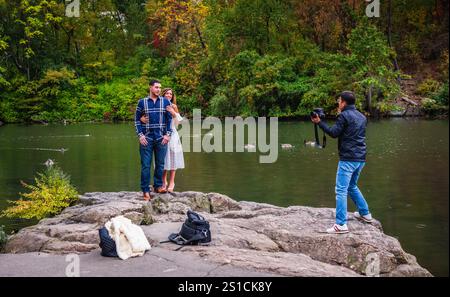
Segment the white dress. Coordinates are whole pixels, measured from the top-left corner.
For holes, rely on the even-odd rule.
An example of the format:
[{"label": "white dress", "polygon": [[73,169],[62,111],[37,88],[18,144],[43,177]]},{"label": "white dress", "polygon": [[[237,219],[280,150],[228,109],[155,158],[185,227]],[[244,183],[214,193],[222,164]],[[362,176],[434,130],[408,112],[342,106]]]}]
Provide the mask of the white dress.
[{"label": "white dress", "polygon": [[178,133],[176,127],[183,119],[178,112],[175,118],[172,119],[172,133],[171,138],[168,144],[168,148],[165,160],[164,170],[172,170],[183,169],[185,166],[184,161],[182,144]]}]

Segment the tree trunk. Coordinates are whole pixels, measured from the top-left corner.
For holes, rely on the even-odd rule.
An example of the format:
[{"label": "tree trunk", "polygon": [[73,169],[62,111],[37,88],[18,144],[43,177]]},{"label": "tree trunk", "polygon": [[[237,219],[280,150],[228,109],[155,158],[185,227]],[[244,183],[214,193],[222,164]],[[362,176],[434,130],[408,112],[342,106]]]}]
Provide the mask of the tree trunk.
[{"label": "tree trunk", "polygon": [[194,22],[195,29],[199,38],[201,45],[204,51],[206,52],[207,47],[206,46],[205,42],[204,42],[202,34],[195,19],[193,19],[193,24]]},{"label": "tree trunk", "polygon": [[372,94],[373,90],[372,85],[369,87],[368,94],[366,100],[367,110],[371,116],[372,114]]},{"label": "tree trunk", "polygon": [[18,47],[16,47],[16,49],[15,53],[11,52],[11,57],[12,57],[15,64],[18,70],[22,72],[22,74],[24,70],[24,66],[22,66],[19,62],[18,57],[19,53],[18,55]]},{"label": "tree trunk", "polygon": [[[388,35],[388,39],[389,47],[391,48],[395,51],[392,40],[392,0],[388,0],[388,29],[387,27]],[[398,73],[397,76],[397,80],[400,84],[401,80],[400,73],[400,70],[396,56],[395,58],[394,56],[393,61],[394,67],[396,72]]]},{"label": "tree trunk", "polygon": [[79,70],[78,69],[78,61],[80,57],[80,52],[78,42],[75,41],[75,48],[76,52],[75,59],[75,69]]},{"label": "tree trunk", "polygon": [[66,34],[68,35],[67,44],[67,50],[66,48],[67,54],[70,54],[71,43],[72,39],[73,29],[72,29]]},{"label": "tree trunk", "polygon": [[30,73],[30,66],[29,59],[27,59],[27,80],[29,81],[31,80]]},{"label": "tree trunk", "polygon": [[270,17],[266,18],[266,42],[267,44],[266,51],[269,51],[270,45]]}]

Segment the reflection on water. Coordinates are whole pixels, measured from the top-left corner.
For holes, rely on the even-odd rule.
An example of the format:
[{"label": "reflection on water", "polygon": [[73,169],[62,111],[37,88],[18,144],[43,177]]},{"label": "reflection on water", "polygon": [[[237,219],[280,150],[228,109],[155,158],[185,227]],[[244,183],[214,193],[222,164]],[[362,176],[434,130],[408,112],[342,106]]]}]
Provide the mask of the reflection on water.
[{"label": "reflection on water", "polygon": [[[368,150],[368,162],[361,176],[360,185],[374,216],[382,222],[385,232],[399,239],[405,250],[417,256],[419,263],[436,275],[448,275],[448,216],[449,128],[448,121],[436,121],[393,119],[370,122],[367,133]],[[0,128],[0,210],[6,207],[6,200],[18,199],[18,192],[23,191],[19,180],[31,183],[36,172],[44,169],[43,163],[51,158],[72,176],[72,180],[81,193],[93,191],[139,191],[139,159],[137,142],[132,124],[78,124],[74,125],[23,126],[11,125]],[[299,205],[322,207],[334,207],[334,183],[338,157],[335,140],[329,139],[326,149],[321,150],[304,146],[304,140],[314,139],[312,124],[304,122],[281,122],[279,133],[280,150],[277,162],[272,164],[258,164],[259,155],[255,153],[185,153],[186,168],[177,174],[176,190],[181,191],[189,190],[224,193],[238,200],[248,200],[271,203],[282,206]],[[30,223],[21,221],[0,219],[0,224],[6,224],[8,231]],[[282,150],[281,144],[289,144],[293,146]],[[349,211],[354,211],[354,206],[349,202]]]}]

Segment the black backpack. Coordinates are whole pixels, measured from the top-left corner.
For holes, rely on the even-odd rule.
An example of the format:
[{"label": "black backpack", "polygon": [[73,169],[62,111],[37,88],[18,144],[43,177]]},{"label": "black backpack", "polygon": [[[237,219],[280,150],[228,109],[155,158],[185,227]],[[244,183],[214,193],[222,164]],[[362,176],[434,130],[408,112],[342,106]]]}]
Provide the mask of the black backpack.
[{"label": "black backpack", "polygon": [[[169,241],[161,242],[172,242],[176,244],[184,246],[187,245],[197,245],[208,244],[211,240],[210,223],[206,221],[204,217],[188,209],[187,218],[183,224],[179,233],[174,233],[168,236]],[[181,247],[176,250],[179,250],[183,247]]]},{"label": "black backpack", "polygon": [[104,227],[100,229],[99,228],[100,245],[99,243],[101,250],[101,255],[105,257],[118,257],[118,254],[117,254],[115,241],[113,240],[109,234],[108,230]]}]

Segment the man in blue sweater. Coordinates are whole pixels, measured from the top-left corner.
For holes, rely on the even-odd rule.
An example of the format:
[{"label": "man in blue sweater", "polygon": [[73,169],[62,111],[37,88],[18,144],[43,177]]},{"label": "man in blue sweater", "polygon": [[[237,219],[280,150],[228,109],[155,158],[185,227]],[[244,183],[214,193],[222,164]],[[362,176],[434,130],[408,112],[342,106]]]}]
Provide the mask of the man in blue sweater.
[{"label": "man in blue sweater", "polygon": [[352,92],[346,91],[341,93],[338,99],[339,109],[340,113],[334,126],[330,127],[317,116],[311,118],[312,122],[316,124],[327,134],[334,138],[338,138],[338,147],[340,160],[338,165],[335,190],[336,194],[336,222],[333,227],[326,230],[328,233],[339,234],[348,233],[347,220],[347,195],[351,198],[356,205],[358,209],[354,214],[357,219],[370,223],[372,219],[367,202],[358,187],[357,184],[360,174],[366,162],[366,150],[365,133],[367,122],[366,117],[355,108],[355,97]]},{"label": "man in blue sweater", "polygon": [[[171,127],[172,115],[165,109],[171,105],[170,101],[160,95],[161,91],[161,85],[159,81],[155,80],[150,82],[150,93],[148,97],[139,100],[135,114],[135,122],[136,134],[138,135],[140,144],[141,170],[141,187],[143,194],[145,200],[150,200],[150,168],[154,152],[155,158],[154,187],[155,192],[160,193],[164,193],[167,191],[162,187],[163,183],[162,178],[165,158],[167,151],[167,145],[170,140],[172,131]],[[149,120],[147,123],[143,124],[140,119],[144,114]]]}]

